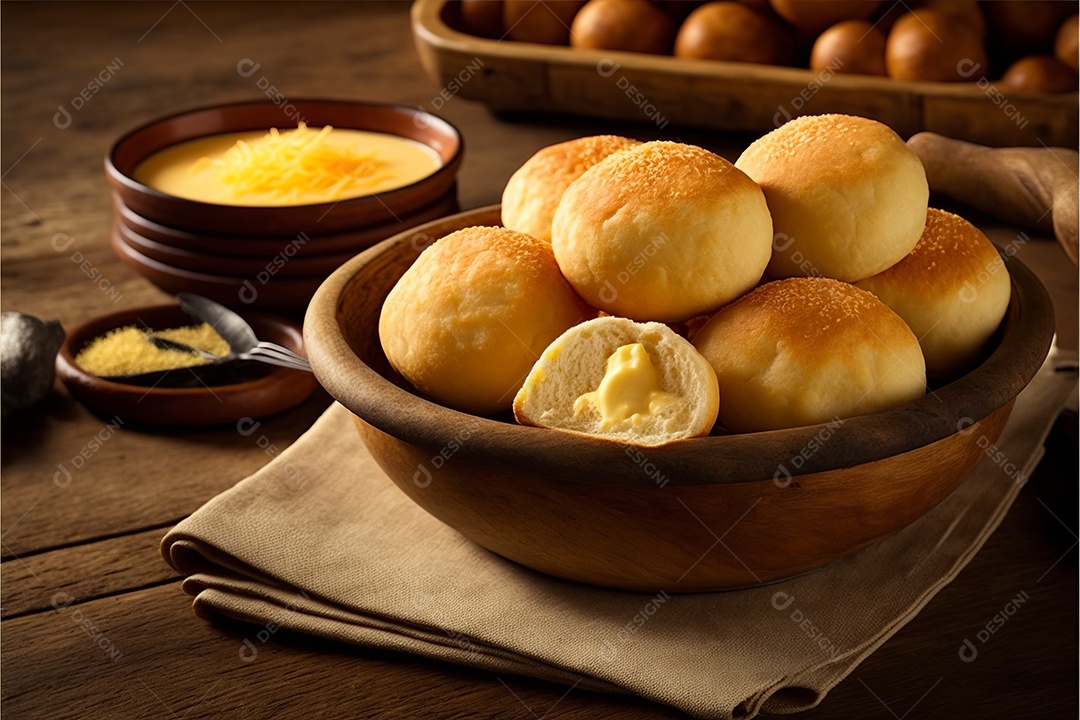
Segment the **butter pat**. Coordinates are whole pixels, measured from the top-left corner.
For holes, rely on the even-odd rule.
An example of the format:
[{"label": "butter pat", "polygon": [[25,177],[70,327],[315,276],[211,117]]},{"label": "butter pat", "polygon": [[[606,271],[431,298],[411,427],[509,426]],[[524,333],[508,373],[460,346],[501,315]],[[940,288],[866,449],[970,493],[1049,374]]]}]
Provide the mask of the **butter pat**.
[{"label": "butter pat", "polygon": [[608,358],[605,375],[596,391],[586,393],[577,398],[574,404],[574,412],[577,416],[593,406],[602,418],[601,428],[607,430],[627,421],[636,426],[640,425],[644,416],[654,415],[677,400],[678,396],[660,389],[661,375],[654,366],[643,344],[635,343],[621,346]]}]

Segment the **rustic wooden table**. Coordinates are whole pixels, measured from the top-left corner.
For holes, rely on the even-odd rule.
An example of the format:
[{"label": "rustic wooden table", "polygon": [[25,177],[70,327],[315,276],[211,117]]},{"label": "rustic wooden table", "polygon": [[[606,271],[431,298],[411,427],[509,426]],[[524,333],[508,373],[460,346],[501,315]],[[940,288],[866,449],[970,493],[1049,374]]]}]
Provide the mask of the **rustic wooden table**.
[{"label": "rustic wooden table", "polygon": [[[252,627],[197,620],[174,572],[160,559],[157,543],[170,526],[268,461],[266,450],[229,428],[168,434],[125,430],[111,433],[59,386],[40,409],[3,424],[2,711],[8,718],[411,717],[634,717],[676,717],[678,712],[633,698],[594,694],[515,677],[500,677],[406,656],[279,636],[260,648],[255,662],[245,662],[238,651]],[[436,109],[463,129],[467,150],[459,185],[462,208],[497,202],[504,181],[537,147],[602,130],[655,138],[655,129],[554,118],[493,119],[482,107],[445,96],[423,75],[412,50],[406,3],[197,4],[180,1],[142,4],[2,4],[2,295],[3,307],[73,324],[115,308],[162,302],[169,297],[118,262],[107,247],[112,208],[101,168],[102,153],[120,132],[164,112],[281,92],[287,97],[368,98]],[[1042,478],[1028,484],[998,531],[960,576],[805,717],[1075,717],[1077,704],[1076,425],[1049,451]],[[1020,257],[1038,270],[1058,305],[1061,344],[1076,349],[1077,275],[1053,243],[1042,239],[1021,247]],[[310,425],[330,400],[321,393],[294,411],[266,420],[262,429],[278,449],[287,446]],[[1021,591],[1030,597],[966,664],[957,651]],[[670,129],[662,136],[697,142],[733,158],[750,138]],[[1016,231],[981,220],[992,236],[1006,244]],[[74,241],[57,252],[58,233]],[[72,470],[70,479],[56,473],[62,463]]]}]

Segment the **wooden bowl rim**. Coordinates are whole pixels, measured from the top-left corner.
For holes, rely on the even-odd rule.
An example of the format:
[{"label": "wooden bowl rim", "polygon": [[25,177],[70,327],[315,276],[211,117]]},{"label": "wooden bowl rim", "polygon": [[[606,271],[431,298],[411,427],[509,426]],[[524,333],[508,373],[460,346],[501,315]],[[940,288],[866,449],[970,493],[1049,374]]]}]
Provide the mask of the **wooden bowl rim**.
[{"label": "wooden bowl rim", "polygon": [[[136,127],[120,136],[110,147],[105,156],[104,164],[107,177],[113,184],[158,200],[176,204],[177,208],[188,207],[195,211],[231,211],[241,214],[256,216],[302,209],[309,212],[327,211],[336,207],[342,208],[375,202],[381,203],[397,196],[408,194],[424,184],[447,173],[456,173],[464,151],[464,137],[458,128],[448,120],[423,109],[402,104],[356,100],[340,100],[321,98],[295,98],[288,101],[299,110],[303,106],[354,106],[358,108],[377,108],[395,111],[413,118],[422,118],[427,126],[438,126],[456,141],[456,147],[450,157],[430,174],[410,184],[381,193],[369,194],[335,202],[282,206],[238,206],[197,201],[168,194],[140,182],[118,167],[115,159],[127,143],[151,128],[189,116],[248,106],[265,106],[267,110],[281,110],[272,100],[252,100],[201,106],[157,117]],[[221,133],[211,133],[190,138],[195,139]],[[243,131],[239,129],[228,132]]]},{"label": "wooden bowl rim", "polygon": [[[830,423],[764,432],[695,438],[655,448],[636,447],[539,428],[522,426],[452,410],[399,387],[366,364],[350,348],[338,323],[339,300],[352,279],[370,260],[407,244],[417,235],[438,226],[440,232],[499,220],[498,204],[464,212],[399,233],[350,260],[327,279],[312,298],[304,320],[305,341],[316,377],[332,396],[368,424],[403,441],[436,454],[453,444],[455,461],[502,468],[576,482],[630,486],[655,486],[655,476],[647,471],[646,464],[663,469],[667,485],[720,484],[771,480],[847,468],[908,452],[964,431],[1017,396],[1036,374],[1048,352],[1055,331],[1052,302],[1038,278],[1015,257],[1004,256],[1013,283],[1009,311],[1018,315],[991,355],[976,369],[910,404]],[[809,455],[796,468],[793,458]]]}]

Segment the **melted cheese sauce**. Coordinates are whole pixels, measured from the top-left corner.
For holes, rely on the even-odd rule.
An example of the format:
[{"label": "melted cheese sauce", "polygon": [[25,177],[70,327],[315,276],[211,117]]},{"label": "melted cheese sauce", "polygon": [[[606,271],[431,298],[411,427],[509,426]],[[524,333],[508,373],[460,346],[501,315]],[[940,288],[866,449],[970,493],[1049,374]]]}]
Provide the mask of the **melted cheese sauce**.
[{"label": "melted cheese sauce", "polygon": [[597,390],[578,397],[573,405],[576,416],[591,406],[601,415],[601,429],[608,430],[628,421],[635,427],[641,425],[645,416],[654,415],[677,400],[679,396],[660,390],[661,375],[653,364],[642,343],[634,343],[619,347],[607,360],[606,372]]},{"label": "melted cheese sauce", "polygon": [[[276,163],[283,154],[260,153],[260,142],[269,136],[266,131],[230,133],[199,138],[174,145],[157,152],[138,165],[134,172],[135,179],[161,192],[177,197],[214,204],[240,206],[288,206],[327,203],[388,191],[414,183],[432,174],[441,166],[441,159],[433,149],[417,141],[389,134],[338,128],[334,128],[318,141],[323,155],[332,153],[343,159],[344,163],[328,162],[320,169],[329,178],[334,171],[342,175],[340,182],[311,182],[312,172],[298,173],[301,177],[286,189],[280,179],[296,168],[280,167],[281,177],[272,178],[274,186],[266,182],[230,182],[228,178],[236,176],[236,157],[238,150],[253,155],[265,165],[267,158]],[[280,132],[280,138],[289,139],[297,130],[288,130]],[[321,128],[302,128],[301,132],[316,134]],[[311,170],[310,153],[304,169]],[[345,166],[359,171],[342,170]],[[241,140],[248,148],[237,145]]]}]

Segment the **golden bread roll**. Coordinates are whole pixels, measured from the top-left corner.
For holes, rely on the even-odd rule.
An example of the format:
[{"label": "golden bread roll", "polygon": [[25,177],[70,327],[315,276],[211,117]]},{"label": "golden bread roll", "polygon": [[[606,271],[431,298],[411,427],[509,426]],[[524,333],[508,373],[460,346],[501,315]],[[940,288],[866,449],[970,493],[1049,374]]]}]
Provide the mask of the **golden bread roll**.
[{"label": "golden bread roll", "polygon": [[578,48],[613,50],[654,54],[666,54],[670,53],[675,32],[672,20],[666,13],[649,0],[590,0],[576,15],[570,29],[570,46]]},{"label": "golden bread roll", "polygon": [[549,343],[572,325],[595,316],[595,311],[582,302],[560,273],[548,245],[532,237],[502,228],[472,227],[452,233],[429,246],[399,280],[385,300],[379,320],[379,337],[390,365],[421,392],[450,407],[471,413],[488,414],[508,409],[530,368]]},{"label": "golden bread roll", "polygon": [[764,191],[777,235],[768,271],[772,277],[821,276],[852,282],[874,275],[901,260],[917,243],[925,223],[929,192],[925,172],[919,159],[889,127],[871,119],[842,115],[821,115],[796,118],[752,143],[734,164],[757,182]]},{"label": "golden bread roll", "polygon": [[765,284],[720,311],[695,335],[694,344],[714,368],[720,384],[720,420],[731,432],[752,432],[824,423],[912,402],[925,393],[925,366],[918,340],[904,321],[873,295],[847,283],[825,278],[796,278]]},{"label": "golden bread roll", "polygon": [[719,403],[717,377],[709,364],[689,342],[661,323],[639,323],[609,315],[574,326],[558,337],[539,358],[514,400],[514,415],[521,424],[552,428],[641,446],[657,446],[687,438],[708,434],[716,420]]},{"label": "golden bread roll", "polygon": [[644,321],[676,322],[710,312],[751,289],[758,282],[771,254],[772,226],[764,195],[756,184],[726,160],[699,147],[671,142],[649,142],[615,153],[585,172],[567,188],[556,212],[552,229],[552,248],[563,274],[586,301],[607,313]]},{"label": "golden bread roll", "polygon": [[640,143],[636,140],[612,135],[602,135],[579,138],[542,148],[521,166],[507,182],[502,195],[501,217],[504,227],[550,242],[552,220],[559,202],[567,187],[591,167],[613,153]]},{"label": "golden bread roll", "polygon": [[928,376],[937,379],[951,378],[970,370],[1005,315],[1011,297],[1011,285],[1008,271],[997,249],[981,231],[963,218],[942,210],[929,209],[924,233],[915,248],[908,256],[886,271],[857,283],[858,287],[870,292],[903,318],[918,338],[924,354]]}]

